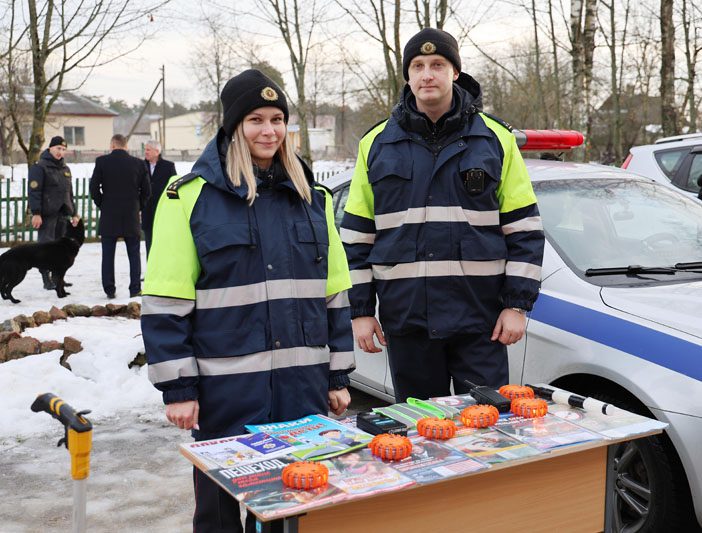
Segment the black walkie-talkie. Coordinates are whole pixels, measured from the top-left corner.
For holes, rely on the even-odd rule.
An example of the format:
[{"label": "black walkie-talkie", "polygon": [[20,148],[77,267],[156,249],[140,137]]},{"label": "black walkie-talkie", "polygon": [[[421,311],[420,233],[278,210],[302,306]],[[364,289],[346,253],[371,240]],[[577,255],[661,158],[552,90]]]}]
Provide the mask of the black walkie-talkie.
[{"label": "black walkie-talkie", "polygon": [[478,404],[486,404],[495,406],[502,413],[510,411],[511,401],[492,388],[485,386],[478,386],[468,380],[464,380],[464,383],[470,387],[469,394],[475,399]]}]

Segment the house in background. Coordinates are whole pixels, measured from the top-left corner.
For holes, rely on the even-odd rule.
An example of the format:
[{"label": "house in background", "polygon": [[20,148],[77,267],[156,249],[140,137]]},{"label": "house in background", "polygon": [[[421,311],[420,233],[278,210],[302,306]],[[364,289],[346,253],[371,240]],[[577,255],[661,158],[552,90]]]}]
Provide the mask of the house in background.
[{"label": "house in background", "polygon": [[[49,140],[54,136],[60,135],[66,139],[68,146],[66,158],[69,162],[89,160],[108,151],[110,140],[113,134],[113,123],[117,113],[87,98],[72,92],[64,92],[57,99],[52,106],[45,123],[44,132],[45,143],[42,149],[48,147]],[[33,95],[28,88],[24,95],[24,102],[23,107],[27,107],[26,116],[22,129],[25,140],[29,138],[31,130],[31,113],[29,109],[33,101]],[[12,145],[13,161],[24,161],[25,157],[15,137]]]},{"label": "house in background", "polygon": [[113,133],[113,122],[118,113],[77,94],[68,92],[61,95],[55,102],[48,116],[45,126],[45,139],[49,140],[56,135],[61,135],[66,139],[69,151],[82,152],[105,152],[109,150],[109,143]]},{"label": "house in background", "polygon": [[[194,111],[165,119],[165,154],[170,154],[168,158],[176,158],[180,155],[183,160],[197,157],[217,131],[217,116],[215,112]],[[163,143],[161,132],[164,121],[160,118],[150,123],[150,137]]]},{"label": "house in background", "polygon": [[[308,119],[308,130],[310,142],[310,149],[313,159],[334,157],[337,149],[335,139],[336,117],[333,115],[316,115],[314,122],[310,116]],[[288,132],[292,140],[295,151],[299,153],[301,144],[300,137],[299,117],[295,114],[291,114],[288,126]]]}]

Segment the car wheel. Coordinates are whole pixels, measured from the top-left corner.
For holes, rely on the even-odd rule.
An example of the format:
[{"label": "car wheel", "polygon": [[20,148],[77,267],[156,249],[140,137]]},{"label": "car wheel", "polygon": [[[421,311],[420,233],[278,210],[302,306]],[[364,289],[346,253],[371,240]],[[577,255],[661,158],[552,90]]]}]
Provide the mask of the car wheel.
[{"label": "car wheel", "polygon": [[[665,531],[685,531],[691,517],[691,505],[687,480],[674,448],[666,436],[656,435],[649,437],[612,445],[608,452],[607,474],[608,478],[607,511],[607,521],[613,531],[619,533],[655,533]],[[639,406],[608,394],[595,394],[590,395],[607,403],[611,403],[629,411],[648,416]]]}]

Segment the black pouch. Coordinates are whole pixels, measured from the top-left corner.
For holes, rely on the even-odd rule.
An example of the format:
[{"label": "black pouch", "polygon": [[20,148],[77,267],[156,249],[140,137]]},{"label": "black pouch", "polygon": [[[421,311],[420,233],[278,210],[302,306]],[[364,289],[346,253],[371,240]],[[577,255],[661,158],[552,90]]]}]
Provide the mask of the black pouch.
[{"label": "black pouch", "polygon": [[476,195],[482,193],[485,187],[485,170],[477,168],[472,168],[463,172],[462,178],[465,189],[471,195]]}]

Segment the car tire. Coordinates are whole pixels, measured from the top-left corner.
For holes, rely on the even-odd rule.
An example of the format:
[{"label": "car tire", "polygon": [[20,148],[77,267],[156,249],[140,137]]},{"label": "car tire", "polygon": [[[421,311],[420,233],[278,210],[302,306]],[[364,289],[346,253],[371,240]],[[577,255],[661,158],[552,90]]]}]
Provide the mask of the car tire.
[{"label": "car tire", "polygon": [[[679,459],[668,437],[663,434],[611,445],[608,453],[607,473],[608,477],[607,514],[606,523],[611,526],[606,529],[618,533],[656,533],[666,531],[691,531],[695,528],[687,479]],[[592,397],[644,416],[652,416],[640,406],[614,395],[606,393],[591,393]]]}]

